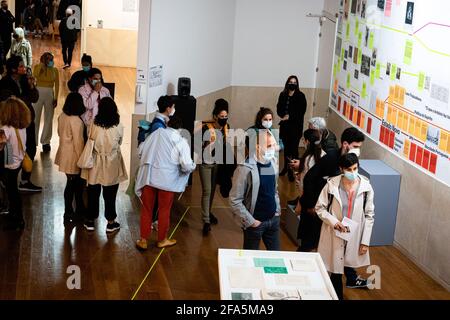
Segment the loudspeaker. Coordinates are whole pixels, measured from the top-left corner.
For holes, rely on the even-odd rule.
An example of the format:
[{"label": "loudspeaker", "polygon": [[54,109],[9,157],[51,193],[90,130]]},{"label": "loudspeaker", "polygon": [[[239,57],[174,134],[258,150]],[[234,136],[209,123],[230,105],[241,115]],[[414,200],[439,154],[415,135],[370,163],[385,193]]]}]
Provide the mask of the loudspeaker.
[{"label": "loudspeaker", "polygon": [[190,96],[191,88],[191,79],[186,77],[180,77],[178,80],[178,96],[183,97],[188,97]]},{"label": "loudspeaker", "polygon": [[[191,148],[191,155],[193,158],[194,152],[194,128],[196,116],[196,99],[192,96],[183,96],[177,95],[179,96],[172,96],[176,109],[175,116],[180,118],[183,124],[183,128],[190,132],[191,136],[191,142],[190,140]],[[189,180],[188,185],[192,185],[192,174]],[[190,83],[189,85],[189,91],[190,89]],[[183,79],[188,79],[187,77]]]}]

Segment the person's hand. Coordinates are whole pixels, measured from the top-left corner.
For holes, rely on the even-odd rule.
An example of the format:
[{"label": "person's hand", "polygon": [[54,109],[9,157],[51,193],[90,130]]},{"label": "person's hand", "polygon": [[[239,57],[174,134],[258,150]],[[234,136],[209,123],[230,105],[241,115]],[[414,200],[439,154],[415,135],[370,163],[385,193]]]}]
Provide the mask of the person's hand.
[{"label": "person's hand", "polygon": [[339,231],[340,232],[347,232],[347,228],[340,222],[337,222],[335,226],[334,225],[334,229]]},{"label": "person's hand", "polygon": [[257,228],[261,225],[261,221],[257,220],[254,221],[256,222],[252,225],[250,226],[253,228]]},{"label": "person's hand", "polygon": [[99,94],[102,88],[102,84],[103,83],[99,82],[95,85],[94,90],[97,91]]},{"label": "person's hand", "polygon": [[6,136],[4,132],[1,132],[0,135],[0,150],[1,152],[4,148],[7,142],[7,140]]},{"label": "person's hand", "polygon": [[58,102],[55,98],[53,101],[53,107],[56,108],[58,104]]},{"label": "person's hand", "polygon": [[31,76],[27,78],[30,89],[34,89],[36,85],[36,78],[32,76]]},{"label": "person's hand", "polygon": [[298,201],[296,206],[295,208],[295,212],[298,217],[301,213],[301,209],[302,209],[300,202],[301,201]]},{"label": "person's hand", "polygon": [[300,160],[298,160],[294,159],[296,160],[291,160],[291,162],[289,164],[290,169],[295,170],[293,171],[298,171],[300,167]]},{"label": "person's hand", "polygon": [[366,254],[367,253],[369,248],[368,246],[364,245],[361,244],[359,250],[359,255],[361,255],[361,256]]},{"label": "person's hand", "polygon": [[289,115],[286,115],[280,120],[285,121],[289,120]]}]

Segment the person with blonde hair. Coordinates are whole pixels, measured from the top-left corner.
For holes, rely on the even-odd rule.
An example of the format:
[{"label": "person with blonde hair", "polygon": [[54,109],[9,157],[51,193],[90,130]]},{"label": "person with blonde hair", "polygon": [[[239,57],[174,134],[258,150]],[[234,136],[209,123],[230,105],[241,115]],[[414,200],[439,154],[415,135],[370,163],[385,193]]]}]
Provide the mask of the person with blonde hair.
[{"label": "person with blonde hair", "polygon": [[12,97],[0,103],[0,132],[3,137],[5,145],[5,167],[4,171],[5,175],[6,189],[9,205],[8,225],[5,227],[8,229],[23,229],[25,226],[22,209],[22,202],[18,187],[18,175],[21,170],[23,161],[26,151],[25,147],[27,138],[26,129],[31,124],[31,114],[24,102],[17,98]]},{"label": "person with blonde hair", "polygon": [[10,56],[17,56],[21,57],[23,61],[26,68],[31,68],[33,59],[32,58],[32,48],[30,43],[25,37],[25,31],[21,28],[16,28],[13,35],[13,39],[10,51]]},{"label": "person with blonde hair", "polygon": [[34,67],[33,73],[37,81],[37,88],[39,92],[39,100],[33,105],[35,113],[36,146],[39,142],[40,121],[41,119],[42,111],[44,108],[44,125],[40,141],[43,147],[43,152],[49,152],[51,149],[50,143],[52,135],[54,110],[57,106],[57,102],[59,93],[59,71],[54,66],[54,55],[49,52],[45,52],[40,59],[40,63]]}]

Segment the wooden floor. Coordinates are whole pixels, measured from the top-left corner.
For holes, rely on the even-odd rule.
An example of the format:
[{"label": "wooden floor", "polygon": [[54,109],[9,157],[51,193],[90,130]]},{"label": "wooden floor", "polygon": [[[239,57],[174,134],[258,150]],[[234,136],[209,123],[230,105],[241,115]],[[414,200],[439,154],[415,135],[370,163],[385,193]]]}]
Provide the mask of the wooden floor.
[{"label": "wooden floor", "polygon": [[[117,200],[117,208],[122,229],[115,235],[107,236],[105,232],[106,225],[104,219],[99,219],[96,232],[88,233],[82,227],[64,228],[62,219],[64,210],[63,195],[65,178],[52,163],[58,146],[55,133],[50,154],[38,153],[34,181],[44,187],[43,194],[23,195],[27,227],[23,233],[0,231],[0,299],[132,299],[219,299],[219,285],[217,261],[217,248],[242,248],[242,232],[231,214],[226,200],[217,195],[213,211],[220,221],[207,238],[201,235],[202,226],[200,204],[201,189],[198,174],[194,175],[193,186],[188,188],[181,199],[174,207],[171,218],[173,237],[179,241],[175,247],[165,250],[159,250],[154,245],[155,235],[150,249],[144,254],[135,249],[134,242],[139,236],[139,205],[122,191],[128,186],[123,184]],[[381,267],[382,275],[382,290],[345,290],[345,298],[353,299],[450,299],[450,294],[419,269],[394,247],[371,248],[372,263]],[[122,120],[129,129],[130,116],[133,109],[133,93],[135,74],[133,70],[117,68],[102,68],[107,82],[117,82],[118,90],[117,99],[121,108]],[[68,290],[66,284],[68,276],[66,272],[69,265],[78,265],[81,270],[81,290]],[[294,186],[283,177],[279,180],[282,203],[295,196]],[[292,251],[297,249],[282,231],[282,250]],[[33,43],[35,56],[53,43],[47,41],[42,44]],[[129,131],[123,149],[124,155],[129,156]],[[69,78],[69,71],[61,71],[64,80]],[[62,90],[59,103],[66,93]]]}]

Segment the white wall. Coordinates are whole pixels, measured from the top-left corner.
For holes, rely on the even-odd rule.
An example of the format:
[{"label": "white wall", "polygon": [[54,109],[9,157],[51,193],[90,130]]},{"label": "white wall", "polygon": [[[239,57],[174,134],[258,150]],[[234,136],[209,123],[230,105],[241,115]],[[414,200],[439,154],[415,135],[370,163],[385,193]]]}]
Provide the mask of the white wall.
[{"label": "white wall", "polygon": [[[93,58],[94,64],[101,66],[124,67],[135,68],[137,56],[137,44],[139,20],[139,0],[84,0],[82,10],[83,10],[81,42],[81,53],[89,53]],[[125,3],[130,3],[134,4],[134,12],[124,8]],[[103,20],[103,29],[97,29],[98,20]]]},{"label": "white wall", "polygon": [[283,86],[288,76],[292,74],[300,75],[300,87],[314,88],[315,83],[315,65],[318,49],[319,24],[317,19],[305,17],[307,13],[321,14],[324,6],[324,0],[237,0],[233,62],[232,85],[237,86],[256,86],[279,87]]},{"label": "white wall", "polygon": [[[108,29],[138,30],[139,15],[139,11],[131,12],[123,12],[123,6],[124,2],[131,2],[128,0],[85,0],[83,3],[83,26],[87,28],[89,26],[97,28],[97,20],[103,20],[103,28]],[[136,3],[136,8],[139,8],[139,0],[130,0]]]},{"label": "white wall", "polygon": [[149,90],[147,113],[156,110],[156,102],[160,95],[166,94],[169,88],[169,94],[176,94],[177,78],[185,76],[190,77],[192,82],[192,95],[198,97],[229,86],[231,82],[233,38],[236,0],[152,0],[150,42],[150,66],[163,65],[163,85]]}]

